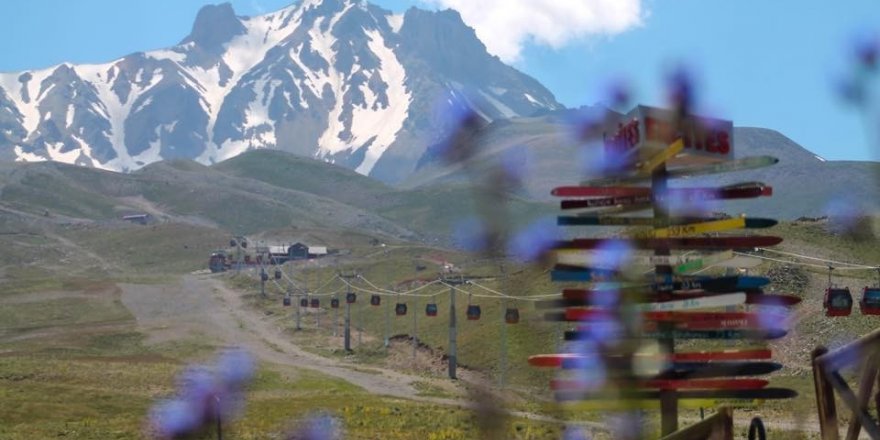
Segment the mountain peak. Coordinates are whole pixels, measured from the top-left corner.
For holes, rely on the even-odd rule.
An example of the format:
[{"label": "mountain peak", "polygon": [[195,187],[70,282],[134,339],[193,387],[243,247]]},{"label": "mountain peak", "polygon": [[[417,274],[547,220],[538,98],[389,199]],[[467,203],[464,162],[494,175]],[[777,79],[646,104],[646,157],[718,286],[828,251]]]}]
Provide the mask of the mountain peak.
[{"label": "mountain peak", "polygon": [[404,14],[395,14],[361,0],[301,0],[277,11],[252,17],[237,16],[230,3],[204,6],[197,14],[190,34],[175,47],[136,53],[106,64],[63,66],[39,71],[0,73],[0,157],[24,161],[53,160],[128,172],[160,160],[179,158],[212,164],[256,148],[278,149],[342,165],[387,182],[401,181],[412,173],[426,149],[450,129],[448,116],[465,104],[487,120],[501,120],[561,108],[551,93],[530,77],[492,57],[457,12],[450,10],[431,12],[411,9]]},{"label": "mountain peak", "polygon": [[236,15],[231,3],[223,3],[218,5],[206,5],[199,10],[190,35],[181,42],[180,44],[193,43],[207,51],[217,53],[222,52],[223,46],[236,36],[245,34],[247,30]]}]

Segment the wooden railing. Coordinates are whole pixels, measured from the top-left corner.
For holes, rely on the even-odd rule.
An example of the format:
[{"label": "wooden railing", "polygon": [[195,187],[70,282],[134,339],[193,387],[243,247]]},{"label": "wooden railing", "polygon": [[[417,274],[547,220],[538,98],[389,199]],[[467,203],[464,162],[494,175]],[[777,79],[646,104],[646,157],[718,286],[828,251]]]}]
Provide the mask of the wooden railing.
[{"label": "wooden railing", "polygon": [[[880,329],[878,329],[830,353],[825,347],[817,347],[812,354],[813,373],[821,433],[823,440],[839,440],[838,419],[835,397],[835,392],[851,412],[851,416],[845,440],[857,440],[863,427],[872,440],[880,440],[880,427],[869,414],[868,409],[875,382],[880,386]],[[842,368],[861,365],[857,392],[852,391],[839,372]],[[880,390],[874,397],[880,407]]]},{"label": "wooden railing", "polygon": [[733,409],[726,407],[721,407],[716,413],[701,421],[684,429],[679,430],[661,438],[661,440],[733,440]]}]

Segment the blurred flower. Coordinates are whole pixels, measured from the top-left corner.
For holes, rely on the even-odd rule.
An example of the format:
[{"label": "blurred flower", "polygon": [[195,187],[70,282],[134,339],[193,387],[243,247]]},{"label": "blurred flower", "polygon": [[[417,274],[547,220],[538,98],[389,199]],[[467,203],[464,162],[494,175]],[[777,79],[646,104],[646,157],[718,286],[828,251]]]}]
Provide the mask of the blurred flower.
[{"label": "blurred flower", "polygon": [[228,386],[240,388],[253,377],[255,367],[253,359],[246,351],[239,349],[232,349],[222,353],[217,363],[217,372],[221,381]]},{"label": "blurred flower", "polygon": [[509,187],[518,187],[523,183],[528,173],[528,168],[530,161],[530,154],[526,147],[522,146],[518,146],[505,150],[502,154],[500,160],[500,169],[502,173],[502,178],[500,183]]},{"label": "blurred flower", "polygon": [[627,412],[608,416],[606,420],[606,425],[611,435],[611,438],[623,440],[641,438],[641,428],[644,424],[640,413],[634,412]]},{"label": "blurred flower", "polygon": [[620,115],[606,108],[596,106],[592,107],[583,106],[564,116],[565,124],[564,126],[570,129],[564,134],[568,141],[575,142],[587,142],[601,140],[607,125],[612,123],[618,119]]},{"label": "blurred flower", "polygon": [[565,428],[562,435],[562,440],[590,440],[593,438],[589,433],[584,427],[568,425]]},{"label": "blurred flower", "polygon": [[340,440],[343,436],[341,422],[337,419],[328,414],[320,413],[308,417],[298,429],[284,438],[287,440]]},{"label": "blurred flower", "polygon": [[510,240],[508,244],[508,253],[515,259],[522,262],[533,262],[544,256],[555,245],[558,235],[558,231],[555,218],[548,217],[540,219],[517,232]]},{"label": "blurred flower", "polygon": [[866,102],[866,88],[864,82],[853,78],[847,78],[839,81],[836,88],[839,95],[845,102],[857,106],[863,106]]},{"label": "blurred flower", "polygon": [[620,240],[609,240],[601,243],[595,250],[596,259],[598,267],[617,269],[622,268],[628,264],[633,254],[634,250],[632,246],[628,241]]},{"label": "blurred flower", "polygon": [[605,317],[596,317],[587,325],[582,326],[581,328],[586,338],[592,339],[605,345],[614,345],[619,341],[623,334],[623,328],[619,321],[613,317],[609,316]]},{"label": "blurred flower", "polygon": [[607,84],[605,94],[605,101],[609,107],[609,108],[620,111],[626,111],[630,105],[632,97],[631,87],[628,81],[622,78],[616,78]]},{"label": "blurred flower", "polygon": [[157,437],[162,438],[177,438],[194,432],[202,428],[201,412],[199,408],[194,407],[193,403],[184,399],[172,399],[161,402],[152,409],[149,417],[151,426],[152,426]]},{"label": "blurred flower", "polygon": [[218,409],[217,404],[217,399],[222,392],[220,384],[213,375],[204,367],[188,367],[181,375],[179,379],[179,392],[180,398],[184,399],[190,404],[190,408],[198,413],[200,420],[209,421],[216,418]]},{"label": "blurred flower", "polygon": [[777,329],[787,329],[789,324],[790,312],[788,308],[784,307],[764,307],[756,312],[758,320],[759,327],[766,330]]},{"label": "blurred flower", "polygon": [[586,393],[597,391],[605,386],[607,379],[607,375],[605,363],[595,351],[583,352],[583,356],[576,363],[577,368],[574,372],[574,378],[579,385],[578,391],[588,392]]},{"label": "blurred flower", "polygon": [[453,99],[449,99],[449,105],[443,106],[439,113],[434,116],[441,120],[441,125],[448,127],[448,135],[438,143],[429,147],[428,156],[440,158],[448,164],[465,162],[471,159],[476,153],[479,132],[488,122],[464,101],[457,97]]},{"label": "blurred flower", "polygon": [[158,438],[177,438],[189,436],[201,432],[219,420],[227,420],[235,416],[241,408],[242,394],[247,383],[252,378],[254,371],[253,360],[247,352],[235,349],[222,353],[214,366],[192,366],[185,369],[177,379],[178,388],[176,397],[158,403],[150,412],[149,423]]},{"label": "blurred flower", "polygon": [[871,228],[871,223],[868,216],[858,208],[858,202],[847,196],[842,196],[832,198],[825,208],[825,214],[829,219],[829,225],[832,232],[844,235],[850,235],[854,237],[863,236],[868,236],[873,232]]},{"label": "blurred flower", "polygon": [[577,161],[582,175],[588,178],[619,174],[629,170],[633,164],[633,155],[618,149],[604,149],[601,144],[591,144],[586,146],[581,147],[578,151]]},{"label": "blurred flower", "polygon": [[723,209],[722,201],[707,198],[702,196],[674,190],[670,190],[657,202],[660,207],[669,212],[678,215],[704,216]]},{"label": "blurred flower", "polygon": [[[592,295],[591,300],[591,305],[600,309],[614,309],[620,303],[620,291],[613,287],[606,290],[602,290],[600,295]],[[614,285],[613,281],[608,283],[609,286]]]},{"label": "blurred flower", "polygon": [[870,34],[857,39],[854,45],[854,54],[858,65],[864,69],[869,71],[873,71],[877,68],[878,60],[878,56],[880,56],[880,37],[876,34]]},{"label": "blurred flower", "polygon": [[456,246],[462,249],[473,252],[482,252],[489,248],[490,242],[489,231],[485,224],[480,218],[474,217],[470,217],[457,221],[453,227],[453,241]]},{"label": "blurred flower", "polygon": [[679,65],[672,70],[667,77],[667,98],[668,104],[676,113],[679,119],[683,118],[692,113],[696,103],[696,94],[694,80],[692,72],[683,65]]}]

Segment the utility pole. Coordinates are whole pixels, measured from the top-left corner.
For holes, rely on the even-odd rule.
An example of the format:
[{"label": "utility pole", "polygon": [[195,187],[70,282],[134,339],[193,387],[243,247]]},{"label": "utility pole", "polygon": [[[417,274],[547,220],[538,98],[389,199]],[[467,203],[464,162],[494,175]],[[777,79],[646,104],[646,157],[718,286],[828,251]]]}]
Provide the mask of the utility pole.
[{"label": "utility pole", "polygon": [[295,286],[293,281],[294,269],[292,260],[287,262],[290,268],[288,296],[290,297],[292,301],[296,302],[295,306],[296,308],[295,314],[296,318],[296,326],[295,330],[300,331],[301,329],[300,305],[295,292]]},{"label": "utility pole", "polygon": [[385,305],[385,330],[384,343],[384,347],[387,351],[390,345],[391,319],[390,321],[391,303],[392,302],[388,301]]},{"label": "utility pole", "polygon": [[457,278],[443,278],[442,282],[450,286],[449,330],[448,373],[449,379],[457,379],[456,375],[457,361],[457,330],[456,307],[455,301],[456,295],[456,286],[466,284],[467,282],[462,275]]},{"label": "utility pole", "polygon": [[[499,385],[502,390],[505,386],[506,382],[507,360],[507,312],[508,300],[504,299],[502,302],[501,313],[501,336],[500,359],[500,370]],[[504,260],[500,258],[499,263],[499,268],[502,278],[502,289],[506,294],[509,286],[507,273],[505,269]]]},{"label": "utility pole", "polygon": [[[389,300],[385,307],[385,326],[384,347],[387,353],[390,346],[390,337],[391,329],[390,312],[391,302]],[[391,284],[389,284],[390,290],[397,291],[397,288]],[[390,273],[386,273],[386,276],[389,282],[391,279]]]},{"label": "utility pole", "polygon": [[363,323],[363,309],[364,305],[363,300],[360,306],[357,307],[358,333],[358,347],[360,348],[362,343]]},{"label": "utility pole", "polygon": [[296,302],[296,309],[295,313],[296,321],[296,326],[295,330],[301,330],[300,322],[300,318],[299,301],[297,301],[296,296],[292,282],[291,282],[288,288],[288,293],[287,295],[290,300]]},{"label": "utility pole", "polygon": [[[316,329],[320,330],[320,307],[317,307],[315,311],[315,315]],[[304,278],[305,278],[305,285],[308,293],[308,274],[306,274]],[[316,271],[315,278],[316,276],[315,286],[319,286],[319,281],[318,279],[319,275]],[[316,296],[313,300],[317,299]],[[311,303],[309,305],[311,308]],[[312,292],[315,293],[317,292]]]},{"label": "utility pole", "polygon": [[414,297],[414,306],[412,311],[413,319],[413,365],[415,368],[415,361],[416,363],[418,345],[417,332],[417,318],[419,309],[419,305],[417,297]]},{"label": "utility pole", "polygon": [[506,320],[507,300],[502,301],[501,314],[501,336],[500,359],[500,375],[499,382],[500,388],[504,388],[506,380],[507,358],[507,324]]},{"label": "utility pole", "polygon": [[338,277],[345,279],[347,287],[346,306],[344,324],[344,349],[349,352],[352,351],[351,346],[351,333],[350,329],[351,323],[351,304],[348,300],[349,295],[353,294],[350,283],[350,280],[357,277],[356,271],[351,273],[340,273]]},{"label": "utility pole", "polygon": [[339,305],[338,300],[339,302],[338,295],[334,294],[331,300],[331,301],[335,299],[337,302],[337,306],[334,310],[333,336],[336,337],[338,336],[339,314]]}]

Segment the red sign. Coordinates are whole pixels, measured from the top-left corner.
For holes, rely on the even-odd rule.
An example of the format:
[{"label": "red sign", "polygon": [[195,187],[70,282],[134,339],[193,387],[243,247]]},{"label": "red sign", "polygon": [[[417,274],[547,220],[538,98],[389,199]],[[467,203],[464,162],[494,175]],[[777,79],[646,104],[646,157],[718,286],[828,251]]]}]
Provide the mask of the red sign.
[{"label": "red sign", "polygon": [[610,137],[606,135],[604,139],[606,150],[614,150],[618,152],[625,152],[637,146],[641,141],[640,125],[638,119],[633,119],[624,125],[622,122],[618,124],[618,129],[616,133]]},{"label": "red sign", "polygon": [[616,131],[610,134],[606,133],[604,139],[605,150],[618,155],[636,149],[645,149],[648,156],[650,151],[656,151],[665,148],[679,138],[684,140],[684,155],[697,156],[721,160],[733,159],[733,125],[731,121],[720,120],[696,116],[689,116],[677,122],[675,114],[668,110],[637,105],[618,125]]}]

